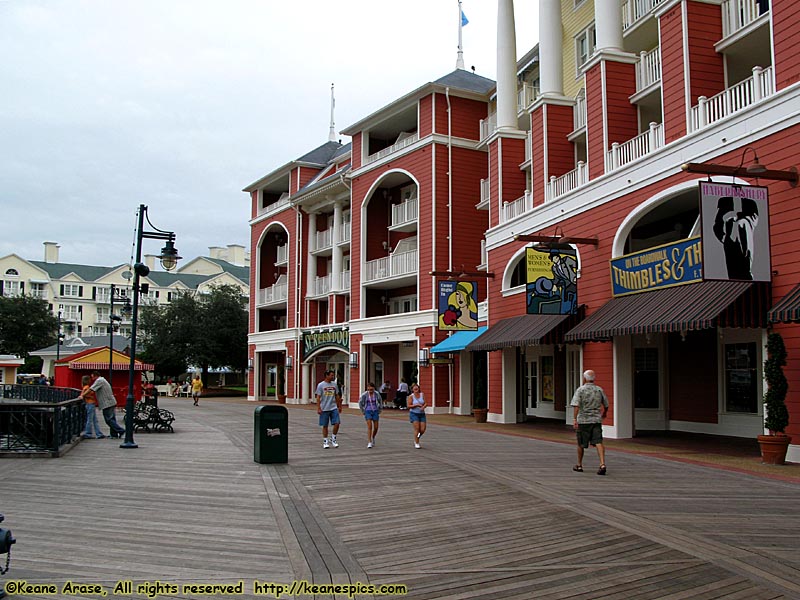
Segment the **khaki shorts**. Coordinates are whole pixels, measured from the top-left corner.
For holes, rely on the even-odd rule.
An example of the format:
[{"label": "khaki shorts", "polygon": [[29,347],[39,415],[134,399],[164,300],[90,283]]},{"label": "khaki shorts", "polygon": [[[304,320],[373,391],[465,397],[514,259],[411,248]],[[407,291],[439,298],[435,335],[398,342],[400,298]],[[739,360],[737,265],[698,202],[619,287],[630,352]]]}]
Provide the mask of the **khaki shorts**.
[{"label": "khaki shorts", "polygon": [[579,424],[576,432],[578,445],[584,448],[588,448],[589,445],[595,446],[603,442],[602,429],[602,423],[590,423],[588,424]]}]

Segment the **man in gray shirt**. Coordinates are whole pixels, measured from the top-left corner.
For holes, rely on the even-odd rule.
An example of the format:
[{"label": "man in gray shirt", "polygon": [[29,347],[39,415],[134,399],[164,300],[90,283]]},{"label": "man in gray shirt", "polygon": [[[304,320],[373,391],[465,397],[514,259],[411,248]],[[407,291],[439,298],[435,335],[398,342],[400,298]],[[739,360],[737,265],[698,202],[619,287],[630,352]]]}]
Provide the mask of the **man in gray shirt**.
[{"label": "man in gray shirt", "polygon": [[577,463],[572,469],[577,472],[583,472],[582,462],[585,450],[590,444],[596,447],[600,463],[597,475],[606,475],[606,470],[602,432],[602,421],[606,416],[608,408],[608,400],[602,388],[594,383],[596,376],[594,370],[586,370],[583,374],[584,384],[577,389],[570,404],[574,409],[574,421],[573,425],[577,436]]},{"label": "man in gray shirt", "polygon": [[[315,394],[318,406],[319,424],[322,428],[323,442],[323,448],[328,449],[331,445],[335,448],[338,448],[337,436],[340,424],[340,414],[342,406],[342,399],[339,387],[334,380],[335,373],[331,370],[326,371],[324,380],[318,384]],[[329,442],[328,433],[328,426],[332,424],[332,434]]]},{"label": "man in gray shirt", "polygon": [[105,421],[110,428],[110,438],[123,438],[126,430],[117,423],[115,414],[116,408],[116,401],[111,386],[105,378],[101,376],[98,371],[94,371],[91,375],[92,383],[90,387],[96,394],[98,403],[98,407],[102,412]]}]

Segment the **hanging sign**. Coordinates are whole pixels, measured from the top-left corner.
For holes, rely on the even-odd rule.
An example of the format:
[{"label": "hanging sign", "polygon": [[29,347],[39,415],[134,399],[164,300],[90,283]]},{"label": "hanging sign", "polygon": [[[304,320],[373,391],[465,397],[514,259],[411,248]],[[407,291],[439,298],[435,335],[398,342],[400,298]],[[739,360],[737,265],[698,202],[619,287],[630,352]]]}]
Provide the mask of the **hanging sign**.
[{"label": "hanging sign", "polygon": [[576,250],[568,245],[563,244],[556,247],[531,247],[526,249],[526,264],[527,268],[526,287],[526,314],[576,314],[578,305],[577,288],[578,263]]},{"label": "hanging sign", "polygon": [[477,301],[477,282],[451,281],[442,280],[438,282],[438,301],[439,331],[462,330],[477,330],[478,326]]}]

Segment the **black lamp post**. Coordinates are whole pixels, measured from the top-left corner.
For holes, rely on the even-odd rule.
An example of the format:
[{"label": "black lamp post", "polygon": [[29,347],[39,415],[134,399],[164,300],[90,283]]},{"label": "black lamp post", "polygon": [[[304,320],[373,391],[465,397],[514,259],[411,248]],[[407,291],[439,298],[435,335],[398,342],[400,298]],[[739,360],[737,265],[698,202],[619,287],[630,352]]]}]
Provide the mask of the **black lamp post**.
[{"label": "black lamp post", "polygon": [[60,309],[57,314],[57,319],[58,325],[57,334],[56,363],[60,358],[60,347],[63,339],[63,335],[61,329],[61,324],[62,312]]},{"label": "black lamp post", "polygon": [[117,296],[125,298],[125,302],[122,307],[121,312],[123,316],[130,316],[132,309],[131,310],[130,300],[119,287],[118,289],[115,284],[111,284],[110,293],[109,333],[109,374],[108,381],[113,391],[113,338],[114,332],[119,330],[122,316],[114,314],[114,301]]},{"label": "black lamp post", "polygon": [[[147,216],[147,206],[140,205],[138,215],[135,262],[133,268],[134,272],[132,290],[133,294],[128,392],[126,399],[125,434],[125,441],[121,444],[120,448],[137,448],[138,446],[133,439],[134,385],[136,346],[138,315],[138,304],[140,288],[140,277],[147,276],[151,270],[141,262],[142,241],[144,238],[166,240],[159,257],[162,267],[167,271],[173,270],[180,258],[174,246],[175,233],[158,229],[152,225]],[[144,231],[144,222],[146,218],[151,231]]]}]

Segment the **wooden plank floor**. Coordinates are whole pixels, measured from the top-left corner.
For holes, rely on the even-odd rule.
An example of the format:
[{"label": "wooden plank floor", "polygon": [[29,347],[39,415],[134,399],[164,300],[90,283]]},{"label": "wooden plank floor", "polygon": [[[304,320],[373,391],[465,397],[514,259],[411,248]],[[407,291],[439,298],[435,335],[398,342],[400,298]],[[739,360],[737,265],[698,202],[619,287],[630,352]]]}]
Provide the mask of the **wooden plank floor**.
[{"label": "wooden plank floor", "polygon": [[[345,413],[337,449],[323,450],[315,411],[290,406],[289,465],[260,465],[252,461],[253,403],[205,400],[196,408],[188,400],[161,400],[162,405],[176,413],[175,434],[137,434],[138,450],[123,450],[110,440],[85,440],[61,459],[0,459],[0,509],[18,541],[12,552],[11,571],[0,579],[61,586],[67,581],[104,584],[110,596],[116,581],[227,584],[244,580],[244,596],[203,596],[256,598],[252,582],[280,582],[406,584],[409,598],[482,598],[591,599],[800,598],[800,485],[740,473],[609,451],[607,477],[595,476],[596,456],[588,453],[583,474],[571,472],[575,451],[569,445],[431,424],[420,450],[413,449],[410,424],[403,418],[383,418],[376,448],[367,450],[363,418]],[[199,598],[198,593],[160,593],[159,598]],[[64,595],[27,594],[26,598],[68,597]],[[116,597],[146,598],[135,593]]]}]

